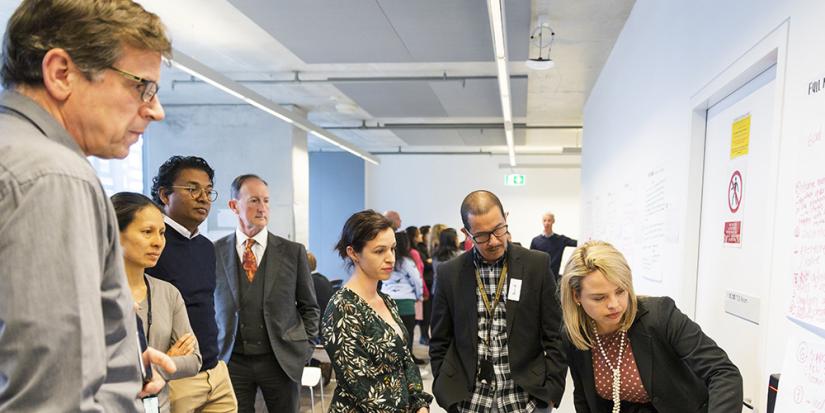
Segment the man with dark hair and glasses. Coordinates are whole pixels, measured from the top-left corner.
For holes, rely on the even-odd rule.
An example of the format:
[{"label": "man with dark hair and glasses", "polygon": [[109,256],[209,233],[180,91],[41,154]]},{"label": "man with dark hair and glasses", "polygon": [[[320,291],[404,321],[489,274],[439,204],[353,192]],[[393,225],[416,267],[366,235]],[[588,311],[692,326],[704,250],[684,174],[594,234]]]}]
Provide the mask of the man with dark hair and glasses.
[{"label": "man with dark hair and glasses", "polygon": [[145,269],[148,274],[173,284],[180,292],[185,301],[191,326],[196,336],[202,357],[202,368],[196,376],[168,382],[171,411],[192,412],[237,412],[237,403],[228,372],[226,364],[218,359],[217,326],[215,317],[214,294],[216,286],[216,255],[212,242],[200,233],[198,228],[207,218],[213,202],[219,194],[213,189],[214,171],[204,159],[194,156],[172,156],[159,167],[158,174],[153,179],[151,197],[165,210],[166,234],[166,246],[155,267]]},{"label": "man with dark hair and glasses", "polygon": [[[156,95],[162,57],[171,57],[172,47],[159,18],[131,0],[79,0],[45,1],[23,0],[9,18],[4,36],[0,74],[4,90],[0,96],[0,252],[2,287],[0,291],[0,411],[28,412],[89,411],[132,412],[143,408],[137,397],[142,385],[136,317],[124,270],[115,212],[86,156],[123,159],[151,122],[164,119],[163,109]],[[143,388],[142,395],[158,393],[165,383],[159,373]],[[155,361],[164,361],[164,368],[175,369],[171,359],[156,350],[146,350]],[[118,73],[130,73],[129,79]]]},{"label": "man with dark hair and glasses", "polygon": [[467,195],[461,205],[462,230],[473,242],[472,250],[440,265],[438,269],[438,285],[433,302],[430,354],[434,378],[433,392],[440,406],[456,412],[548,412],[559,405],[564,389],[567,367],[560,337],[561,310],[556,293],[556,283],[547,254],[529,250],[510,243],[506,214],[498,197],[489,191],[479,190]]}]

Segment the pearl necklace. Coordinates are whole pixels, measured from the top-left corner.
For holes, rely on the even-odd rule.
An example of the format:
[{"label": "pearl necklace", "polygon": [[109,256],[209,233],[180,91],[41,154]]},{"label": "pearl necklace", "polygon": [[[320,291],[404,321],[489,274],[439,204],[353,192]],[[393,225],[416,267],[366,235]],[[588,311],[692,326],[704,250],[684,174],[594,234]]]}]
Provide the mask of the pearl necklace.
[{"label": "pearl necklace", "polygon": [[621,373],[620,369],[623,353],[625,346],[625,340],[626,332],[623,330],[620,331],[620,342],[619,353],[615,369],[613,366],[607,356],[598,333],[595,321],[592,321],[592,328],[596,339],[597,345],[602,356],[612,372],[612,388],[613,406],[612,413],[619,413],[621,405],[620,393],[621,377]]}]

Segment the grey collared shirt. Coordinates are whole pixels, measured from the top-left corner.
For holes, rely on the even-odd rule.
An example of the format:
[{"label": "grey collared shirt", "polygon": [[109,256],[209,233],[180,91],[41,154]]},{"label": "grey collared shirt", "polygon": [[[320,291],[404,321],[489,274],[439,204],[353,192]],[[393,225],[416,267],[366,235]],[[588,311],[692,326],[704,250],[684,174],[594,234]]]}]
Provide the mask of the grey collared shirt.
[{"label": "grey collared shirt", "polygon": [[140,410],[136,396],[141,388],[135,316],[124,271],[122,251],[118,242],[118,228],[114,211],[93,169],[75,141],[60,124],[34,101],[13,91],[4,91],[0,96],[0,264],[0,411],[29,412],[130,412]]}]

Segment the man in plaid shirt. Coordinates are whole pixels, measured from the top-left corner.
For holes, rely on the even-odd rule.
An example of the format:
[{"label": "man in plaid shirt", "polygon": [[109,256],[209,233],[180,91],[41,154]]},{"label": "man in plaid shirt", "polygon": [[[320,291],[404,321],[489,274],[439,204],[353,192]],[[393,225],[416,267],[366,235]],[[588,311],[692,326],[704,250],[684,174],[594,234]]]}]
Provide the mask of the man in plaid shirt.
[{"label": "man in plaid shirt", "polygon": [[549,411],[558,404],[563,393],[567,368],[560,337],[561,311],[556,294],[555,275],[550,268],[550,257],[545,253],[528,250],[510,243],[506,216],[498,198],[489,191],[475,191],[466,196],[461,207],[463,232],[473,240],[474,249],[438,267],[438,288],[434,297],[430,354],[434,378],[433,391],[439,404],[452,412],[520,412]]}]

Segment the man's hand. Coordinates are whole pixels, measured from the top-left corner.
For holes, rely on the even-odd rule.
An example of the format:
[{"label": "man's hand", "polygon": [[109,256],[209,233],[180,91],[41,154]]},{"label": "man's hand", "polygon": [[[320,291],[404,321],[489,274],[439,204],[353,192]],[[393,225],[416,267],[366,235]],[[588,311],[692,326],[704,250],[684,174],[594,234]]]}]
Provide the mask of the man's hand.
[{"label": "man's hand", "polygon": [[190,333],[186,333],[178,339],[176,343],[174,343],[166,353],[169,357],[184,356],[192,354],[194,352],[195,344],[195,336]]},{"label": "man's hand", "polygon": [[142,391],[138,394],[138,398],[142,398],[148,396],[157,394],[162,390],[166,383],[165,379],[157,372],[156,366],[160,368],[167,373],[171,374],[175,372],[177,368],[175,364],[169,356],[149,346],[143,354],[144,364],[151,363],[153,370],[152,380],[149,382],[144,384]]}]

